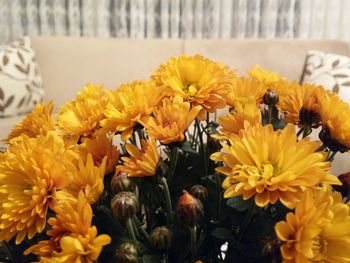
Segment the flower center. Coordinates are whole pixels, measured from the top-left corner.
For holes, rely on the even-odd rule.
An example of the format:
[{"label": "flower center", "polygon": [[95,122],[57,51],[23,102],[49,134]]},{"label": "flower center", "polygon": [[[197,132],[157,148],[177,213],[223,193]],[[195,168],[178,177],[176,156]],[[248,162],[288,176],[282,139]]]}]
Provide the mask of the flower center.
[{"label": "flower center", "polygon": [[247,177],[250,184],[255,185],[256,182],[263,181],[263,180],[267,181],[269,180],[277,174],[277,171],[272,164],[268,161],[264,163],[263,163],[261,167],[254,166],[248,165],[244,165],[240,166],[235,169],[234,174],[241,176]]},{"label": "flower center", "polygon": [[320,235],[317,236],[317,237],[313,239],[312,248],[313,251],[315,256],[315,259],[318,260],[322,259],[325,255],[327,250],[327,241]]},{"label": "flower center", "polygon": [[188,94],[191,96],[192,96],[196,95],[199,89],[199,86],[197,84],[193,83],[187,83],[185,84],[184,85],[183,90]]}]

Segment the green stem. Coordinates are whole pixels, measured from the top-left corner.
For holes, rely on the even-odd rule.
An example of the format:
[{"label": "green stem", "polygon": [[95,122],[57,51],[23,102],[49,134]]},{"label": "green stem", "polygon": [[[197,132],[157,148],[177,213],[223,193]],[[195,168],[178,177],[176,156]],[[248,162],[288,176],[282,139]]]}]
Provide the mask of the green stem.
[{"label": "green stem", "polygon": [[297,133],[297,139],[304,131],[305,127],[304,127],[300,128],[300,129]]},{"label": "green stem", "polygon": [[178,159],[179,151],[178,152],[178,147],[173,147],[175,148],[171,149],[170,158],[170,165],[169,172],[167,177],[169,181],[171,181],[175,172],[176,167]]},{"label": "green stem", "polygon": [[220,214],[221,202],[221,183],[220,174],[216,173],[217,174],[214,174],[216,181],[217,200],[216,215],[216,219],[219,219]]},{"label": "green stem", "polygon": [[0,242],[0,246],[4,251],[6,255],[9,259],[12,262],[16,262],[16,261],[9,247],[6,242]]},{"label": "green stem", "polygon": [[268,108],[268,119],[267,122],[268,120],[267,124],[272,124],[272,108],[270,105]]},{"label": "green stem", "polygon": [[206,162],[207,164],[206,156],[204,148],[203,135],[202,137],[203,132],[201,130],[200,121],[197,119],[196,118],[195,125],[197,125],[198,132],[200,141],[200,145],[199,150],[201,155],[203,159],[204,172],[204,176],[207,176],[207,167]]},{"label": "green stem", "polygon": [[126,224],[127,230],[134,243],[137,244],[137,241],[133,226],[131,218],[128,218],[126,222]]},{"label": "green stem", "polygon": [[[246,231],[246,230],[250,223],[253,217],[255,210],[255,204],[256,203],[252,202],[250,207],[249,208],[246,216],[241,227],[239,232],[238,241],[240,241],[243,237]],[[252,199],[251,201],[253,201]]]},{"label": "green stem", "polygon": [[137,217],[136,214],[133,218],[133,220],[136,226],[139,230],[140,232],[148,243],[151,244],[151,241],[149,235],[146,230],[142,227],[141,223]]},{"label": "green stem", "polygon": [[329,157],[328,155],[327,161],[332,162],[333,161],[335,156],[337,152],[337,151],[333,152],[330,152]]},{"label": "green stem", "polygon": [[192,261],[194,262],[195,261],[197,257],[197,253],[196,238],[196,228],[194,225],[193,227],[189,227],[190,234],[191,246]]},{"label": "green stem", "polygon": [[170,193],[166,178],[162,177],[161,178],[160,180],[163,187],[164,192],[165,196],[167,211],[167,224],[169,225],[172,221],[172,205]]}]

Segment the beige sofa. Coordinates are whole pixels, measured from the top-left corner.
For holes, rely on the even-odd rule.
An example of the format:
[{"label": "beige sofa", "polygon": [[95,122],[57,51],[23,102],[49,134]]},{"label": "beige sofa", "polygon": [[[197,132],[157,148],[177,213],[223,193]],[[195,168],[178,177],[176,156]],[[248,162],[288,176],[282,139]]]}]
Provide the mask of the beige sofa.
[{"label": "beige sofa", "polygon": [[[350,47],[348,43],[339,41],[319,40],[297,40],[285,39],[267,40],[263,39],[233,40],[176,40],[148,39],[144,40],[128,39],[97,38],[55,37],[36,37],[31,39],[33,47],[36,52],[37,60],[44,81],[45,99],[54,101],[57,107],[73,98],[81,87],[88,82],[104,85],[109,88],[113,88],[124,82],[148,78],[159,64],[166,61],[169,57],[179,55],[183,53],[190,54],[201,54],[213,60],[220,61],[241,72],[257,64],[280,73],[290,79],[299,80],[303,67],[306,52],[311,49],[333,52],[350,56]],[[0,119],[0,139],[5,138],[13,125],[24,117],[22,116]]]}]

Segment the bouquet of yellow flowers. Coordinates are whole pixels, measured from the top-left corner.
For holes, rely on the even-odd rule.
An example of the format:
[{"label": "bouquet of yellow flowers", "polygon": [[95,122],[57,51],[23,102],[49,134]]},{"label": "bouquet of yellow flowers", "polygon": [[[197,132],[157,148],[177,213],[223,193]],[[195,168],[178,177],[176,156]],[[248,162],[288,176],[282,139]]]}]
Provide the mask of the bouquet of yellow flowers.
[{"label": "bouquet of yellow flowers", "polygon": [[329,172],[335,154],[346,154],[350,147],[350,107],[336,95],[319,86],[289,81],[276,73],[264,70],[257,66],[248,71],[248,76],[239,76],[227,66],[209,60],[199,55],[193,56],[182,55],[161,65],[148,80],[124,84],[114,90],[107,90],[101,86],[89,84],[71,101],[62,106],[54,117],[52,102],[40,104],[13,128],[7,139],[8,147],[0,156],[0,262],[61,262],[76,263],[101,262],[139,263],[226,262],[350,262],[350,224],[349,197],[350,173],[338,177]]}]

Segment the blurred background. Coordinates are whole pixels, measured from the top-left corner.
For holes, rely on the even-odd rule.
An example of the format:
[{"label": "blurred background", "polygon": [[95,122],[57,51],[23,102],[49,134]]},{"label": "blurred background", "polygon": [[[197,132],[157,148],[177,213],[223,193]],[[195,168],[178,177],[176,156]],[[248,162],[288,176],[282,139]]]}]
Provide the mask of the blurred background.
[{"label": "blurred background", "polygon": [[58,35],[97,37],[138,38],[302,38],[335,39],[350,41],[350,0],[0,0],[0,44],[8,42],[24,35],[34,36],[41,35],[49,36]]}]

